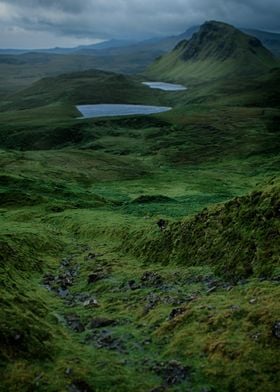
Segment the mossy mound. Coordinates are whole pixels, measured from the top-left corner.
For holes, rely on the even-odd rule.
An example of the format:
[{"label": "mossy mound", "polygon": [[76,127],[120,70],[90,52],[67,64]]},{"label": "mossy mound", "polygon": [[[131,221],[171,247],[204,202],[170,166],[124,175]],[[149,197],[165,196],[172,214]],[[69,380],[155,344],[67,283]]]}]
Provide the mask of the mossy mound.
[{"label": "mossy mound", "polygon": [[280,252],[279,234],[280,228],[279,220],[280,214],[280,183],[272,181],[269,185],[244,197],[238,197],[223,205],[210,209],[206,209],[192,218],[170,224],[161,234],[143,231],[134,233],[130,238],[126,237],[123,245],[127,250],[131,250],[137,255],[145,259],[164,263],[175,262],[186,266],[197,265],[212,265],[218,274],[233,280],[237,280],[251,276],[266,277],[278,276],[280,264],[279,256]]}]

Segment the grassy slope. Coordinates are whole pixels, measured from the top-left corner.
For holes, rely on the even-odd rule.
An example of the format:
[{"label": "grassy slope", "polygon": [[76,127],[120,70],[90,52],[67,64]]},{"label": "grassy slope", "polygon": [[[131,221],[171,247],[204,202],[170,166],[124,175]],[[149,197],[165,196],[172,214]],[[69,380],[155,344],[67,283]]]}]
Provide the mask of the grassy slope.
[{"label": "grassy slope", "polygon": [[[16,97],[21,104],[27,98],[25,110],[3,111],[0,116],[1,128],[0,227],[1,267],[1,351],[0,364],[3,368],[3,385],[6,391],[53,391],[70,389],[104,391],[149,391],[158,386],[171,391],[276,391],[278,387],[277,356],[279,341],[275,335],[275,325],[278,320],[279,272],[279,179],[261,186],[252,195],[240,197],[268,178],[279,176],[279,115],[277,95],[277,74],[237,89],[235,79],[228,85],[204,84],[182,93],[157,94],[132,82],[128,85],[129,100],[146,93],[149,100],[177,106],[173,111],[159,116],[90,120],[84,121],[73,119],[77,114],[72,105],[78,99],[94,99],[97,92],[85,90],[85,98],[79,95],[83,80],[69,77],[75,88],[73,95],[61,96],[66,77],[56,79],[57,90],[45,92],[42,107],[35,107],[34,90],[40,95],[40,86],[46,87],[46,81],[38,83],[29,95]],[[60,263],[65,256],[80,270],[69,290],[74,299],[84,292],[98,299],[99,308],[88,308],[80,301],[71,304],[42,287],[43,274],[48,273],[59,275],[64,271]],[[72,314],[79,318],[86,330],[76,333],[67,326],[66,317]],[[93,317],[113,319],[116,323],[100,329],[89,327]],[[168,227],[163,233],[155,225],[159,217],[169,221]],[[91,272],[101,273],[102,279],[93,284],[87,282]],[[148,280],[142,279],[145,271],[152,272],[161,278]],[[176,382],[173,386],[164,376],[171,373]],[[178,360],[184,366],[183,377],[178,369]],[[90,252],[101,254],[96,258],[87,257]],[[170,317],[171,311],[178,308],[177,315]],[[224,205],[211,206],[235,198]]]},{"label": "grassy slope", "polygon": [[161,78],[189,83],[201,81],[206,82],[210,80],[214,80],[236,77],[249,78],[257,78],[260,74],[264,74],[270,69],[277,66],[278,62],[268,50],[262,46],[261,42],[245,34],[231,26],[223,23],[215,22],[206,22],[200,29],[189,41],[183,41],[176,46],[173,51],[161,57],[148,68],[147,73],[150,77]]}]

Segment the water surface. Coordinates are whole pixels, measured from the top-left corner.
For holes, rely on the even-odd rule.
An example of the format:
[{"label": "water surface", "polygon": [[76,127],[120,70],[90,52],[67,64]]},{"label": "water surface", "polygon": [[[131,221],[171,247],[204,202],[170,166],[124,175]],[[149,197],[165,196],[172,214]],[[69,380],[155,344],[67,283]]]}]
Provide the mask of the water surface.
[{"label": "water surface", "polygon": [[159,89],[165,91],[182,91],[187,90],[187,87],[184,86],[179,84],[166,83],[162,82],[143,82],[143,84],[153,89]]},{"label": "water surface", "polygon": [[90,104],[86,105],[79,105],[75,107],[80,111],[84,118],[104,117],[115,116],[121,116],[132,115],[147,114],[145,115],[159,113],[168,111],[172,109],[171,107],[153,106],[139,105],[117,104]]}]

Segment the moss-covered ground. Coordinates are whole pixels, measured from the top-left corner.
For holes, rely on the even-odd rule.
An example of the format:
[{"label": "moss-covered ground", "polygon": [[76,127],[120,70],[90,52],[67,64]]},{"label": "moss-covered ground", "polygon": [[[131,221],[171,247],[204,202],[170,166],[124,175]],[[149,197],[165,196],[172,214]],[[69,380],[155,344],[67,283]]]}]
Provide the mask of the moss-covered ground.
[{"label": "moss-covered ground", "polygon": [[[172,111],[158,116],[79,120],[72,99],[99,99],[102,94],[86,90],[84,97],[68,94],[74,84],[77,92],[83,77],[93,86],[100,74],[89,80],[90,74],[71,76],[66,96],[62,98],[61,91],[65,77],[52,82],[57,88],[52,96],[46,80],[9,99],[17,106],[7,106],[8,99],[2,104],[0,116],[0,280],[0,343],[1,391],[144,391],[220,392],[229,391],[279,391],[279,339],[280,335],[279,296],[280,212],[279,99],[275,94],[278,79],[258,81],[246,91],[246,82],[238,90],[232,81],[224,91],[225,85],[195,87],[182,93],[149,93],[136,78],[129,82],[112,78],[117,90],[120,83],[125,82],[129,101],[141,100],[174,106]],[[259,97],[256,92],[261,85],[263,94]],[[39,96],[41,87],[46,95]],[[36,93],[42,100],[36,102]],[[161,218],[162,226],[156,224]]]}]

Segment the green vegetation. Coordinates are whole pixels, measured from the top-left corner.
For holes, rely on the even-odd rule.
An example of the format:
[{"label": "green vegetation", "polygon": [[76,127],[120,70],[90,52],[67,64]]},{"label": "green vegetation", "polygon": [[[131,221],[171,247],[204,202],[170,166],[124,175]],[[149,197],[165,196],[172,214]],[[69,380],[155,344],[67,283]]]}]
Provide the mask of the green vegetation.
[{"label": "green vegetation", "polygon": [[172,52],[160,58],[149,68],[148,73],[151,77],[162,77],[172,80],[178,80],[183,82],[204,81],[235,76],[246,78],[255,78],[260,74],[267,72],[267,70],[276,66],[277,62],[269,50],[264,47],[259,40],[243,33],[231,26],[220,22],[206,22],[200,29],[198,33],[194,34],[191,40],[182,41],[176,46]]},{"label": "green vegetation", "polygon": [[[279,380],[278,365],[279,339],[280,209],[279,70],[273,69],[247,81],[234,73],[231,78],[192,84],[187,91],[171,93],[152,90],[142,85],[143,77],[130,77],[93,70],[43,79],[18,93],[6,96],[0,107],[0,344],[1,391],[117,391],[170,391],[217,392],[232,391],[249,392],[278,391]],[[174,110],[160,115],[89,119],[80,119],[75,103],[146,103],[172,106]]]}]

